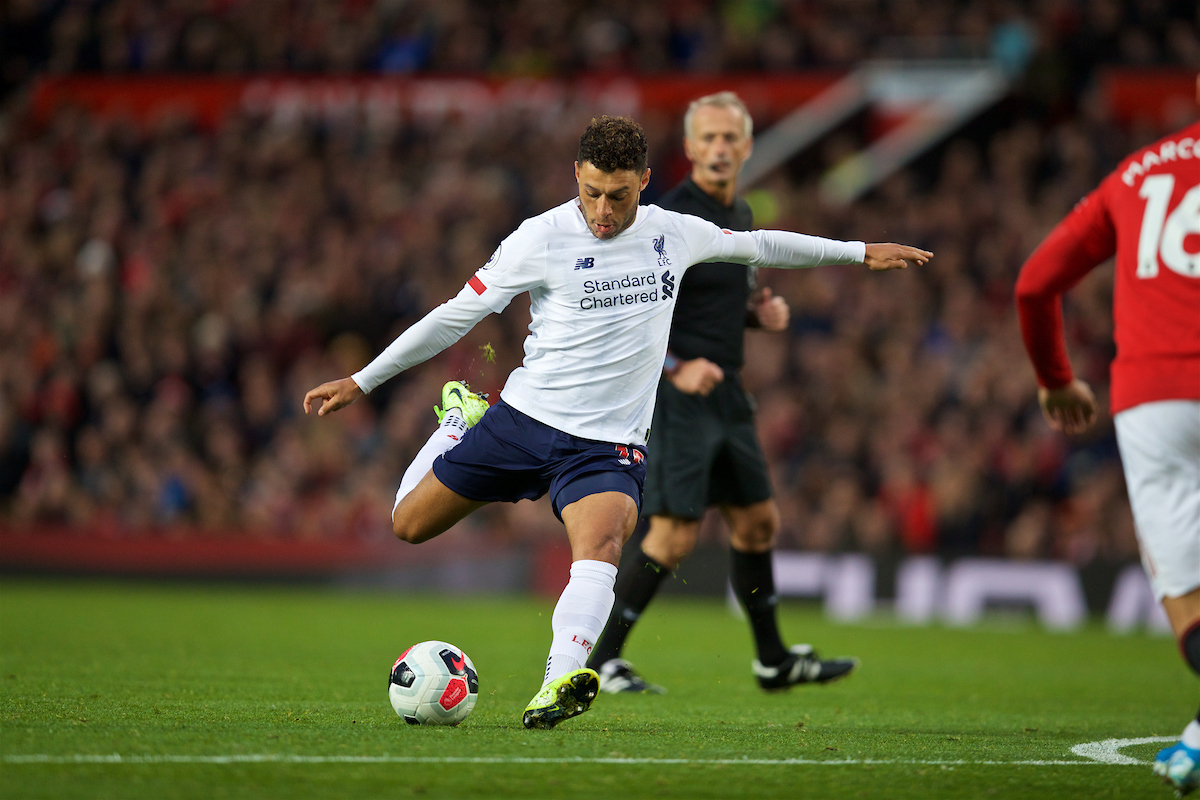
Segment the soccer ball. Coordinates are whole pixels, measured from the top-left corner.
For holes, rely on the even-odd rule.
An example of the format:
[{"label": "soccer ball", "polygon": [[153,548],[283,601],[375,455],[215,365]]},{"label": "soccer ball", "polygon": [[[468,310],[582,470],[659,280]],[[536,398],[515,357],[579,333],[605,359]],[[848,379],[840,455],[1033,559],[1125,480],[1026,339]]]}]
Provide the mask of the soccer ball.
[{"label": "soccer ball", "polygon": [[439,641],[427,641],[413,645],[395,661],[389,677],[389,698],[396,713],[409,724],[457,725],[470,714],[478,699],[478,677],[472,662],[462,650],[448,643]]}]

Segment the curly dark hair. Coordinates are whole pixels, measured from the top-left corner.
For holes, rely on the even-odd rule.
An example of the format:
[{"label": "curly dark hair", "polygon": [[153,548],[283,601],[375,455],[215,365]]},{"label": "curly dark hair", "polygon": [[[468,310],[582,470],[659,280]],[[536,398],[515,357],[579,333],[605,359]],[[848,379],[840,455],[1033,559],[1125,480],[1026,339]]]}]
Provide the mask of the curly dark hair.
[{"label": "curly dark hair", "polygon": [[592,120],[580,139],[577,161],[581,164],[587,162],[604,172],[610,173],[620,170],[630,170],[640,174],[646,169],[648,148],[646,136],[640,124],[627,117],[613,117],[605,115]]}]

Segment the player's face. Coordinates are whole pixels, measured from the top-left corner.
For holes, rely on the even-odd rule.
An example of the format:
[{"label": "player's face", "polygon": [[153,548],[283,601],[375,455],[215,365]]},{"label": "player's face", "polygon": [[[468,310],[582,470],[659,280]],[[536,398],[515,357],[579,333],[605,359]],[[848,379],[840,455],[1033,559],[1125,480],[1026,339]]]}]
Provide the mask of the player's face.
[{"label": "player's face", "polygon": [[684,140],[685,153],[693,166],[692,179],[702,187],[724,187],[735,181],[742,166],[752,151],[752,138],[745,135],[745,124],[740,109],[730,107],[700,106],[693,115],[691,128]]},{"label": "player's face", "polygon": [[583,214],[590,231],[598,238],[604,240],[611,239],[627,228],[635,220],[641,191],[647,186],[651,174],[648,168],[640,175],[632,170],[617,170],[613,172],[604,172],[589,162],[575,162],[575,171]]}]

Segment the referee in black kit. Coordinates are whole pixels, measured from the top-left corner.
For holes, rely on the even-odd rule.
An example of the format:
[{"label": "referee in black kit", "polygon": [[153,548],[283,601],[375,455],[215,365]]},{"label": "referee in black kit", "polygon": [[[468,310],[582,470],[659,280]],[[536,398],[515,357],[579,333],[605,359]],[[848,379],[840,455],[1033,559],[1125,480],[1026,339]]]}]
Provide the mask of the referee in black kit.
[{"label": "referee in black kit", "polygon": [[[731,585],[749,617],[758,654],[751,667],[762,689],[784,689],[799,683],[822,683],[847,675],[858,665],[855,659],[820,660],[810,645],[784,646],[778,629],[771,553],[779,526],[779,509],[773,498],[766,463],[755,432],[753,403],[743,390],[738,371],[743,364],[744,327],[786,331],[790,312],[785,301],[764,288],[756,292],[754,268],[724,262],[693,265],[681,284],[654,415],[643,510],[651,524],[635,558],[617,575],[615,603],[606,627],[587,663],[599,673],[602,692],[664,692],[640,677],[620,655],[628,634],[667,576],[693,550],[702,517],[709,506],[719,506],[731,534]],[[684,147],[693,172],[656,204],[665,209],[695,215],[730,230],[751,230],[753,213],[745,200],[735,197],[738,173],[752,151],[752,121],[744,104],[731,92],[721,92],[692,101],[684,119]]]}]

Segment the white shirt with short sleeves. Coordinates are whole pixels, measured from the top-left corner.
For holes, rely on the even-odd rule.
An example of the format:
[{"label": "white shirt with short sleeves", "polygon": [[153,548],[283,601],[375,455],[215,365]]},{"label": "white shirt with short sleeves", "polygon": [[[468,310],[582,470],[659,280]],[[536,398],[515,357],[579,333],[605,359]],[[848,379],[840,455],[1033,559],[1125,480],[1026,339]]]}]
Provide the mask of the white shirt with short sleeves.
[{"label": "white shirt with short sleeves", "polygon": [[681,278],[691,264],[720,260],[763,267],[800,267],[864,261],[865,247],[861,242],[841,242],[779,231],[729,232],[702,219],[649,205],[639,207],[634,224],[611,239],[600,240],[590,232],[576,199],[528,220],[504,240],[487,264],[475,274],[460,293],[404,333],[353,379],[366,392],[455,342],[489,312],[501,312],[518,293],[530,292],[532,318],[522,366],[512,372],[501,394],[506,403],[542,423],[581,438],[607,442],[645,444],[649,436],[656,391],[666,353],[671,319]]}]

